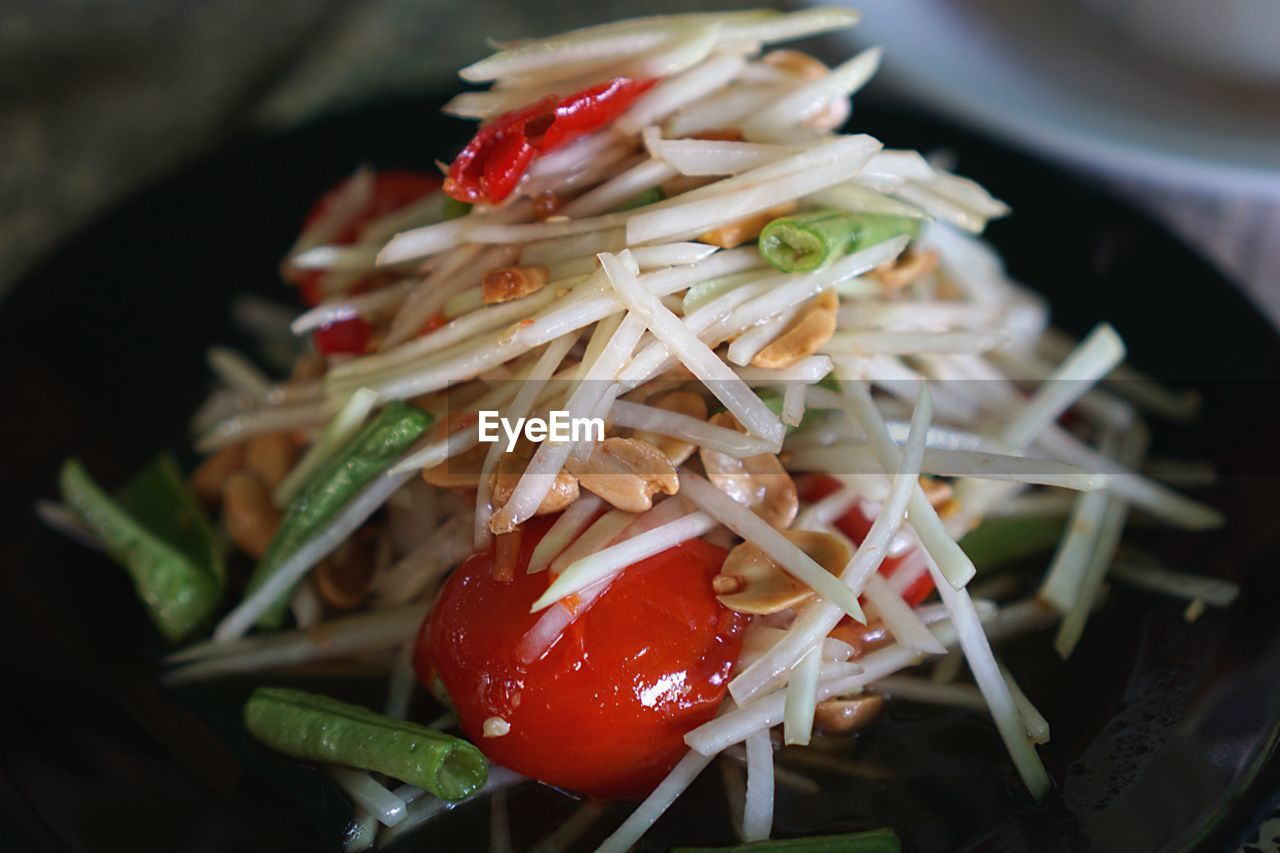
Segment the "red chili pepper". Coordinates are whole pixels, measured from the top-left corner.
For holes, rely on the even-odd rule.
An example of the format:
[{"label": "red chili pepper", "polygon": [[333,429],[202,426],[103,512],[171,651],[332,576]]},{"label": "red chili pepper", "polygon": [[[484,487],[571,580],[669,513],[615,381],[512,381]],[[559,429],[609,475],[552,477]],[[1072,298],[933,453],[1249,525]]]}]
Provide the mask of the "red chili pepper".
[{"label": "red chili pepper", "polygon": [[372,327],[365,319],[355,317],[350,319],[323,325],[312,334],[317,350],[326,355],[343,353],[358,354],[364,353],[371,335]]},{"label": "red chili pepper", "polygon": [[611,123],[641,95],[656,83],[657,79],[637,80],[619,77],[559,99],[550,95],[528,107],[502,114],[480,129],[451,165],[444,186],[446,194],[459,201],[497,203],[509,196],[538,154],[544,153]]},{"label": "red chili pepper", "polygon": [[552,111],[556,103],[556,96],[548,96],[530,106],[503,114],[481,128],[451,164],[444,186],[446,194],[458,201],[473,203],[486,200],[499,200],[506,196],[492,196],[484,183],[488,161],[493,158],[497,148],[507,137],[515,137],[524,141],[526,128],[530,121]]}]

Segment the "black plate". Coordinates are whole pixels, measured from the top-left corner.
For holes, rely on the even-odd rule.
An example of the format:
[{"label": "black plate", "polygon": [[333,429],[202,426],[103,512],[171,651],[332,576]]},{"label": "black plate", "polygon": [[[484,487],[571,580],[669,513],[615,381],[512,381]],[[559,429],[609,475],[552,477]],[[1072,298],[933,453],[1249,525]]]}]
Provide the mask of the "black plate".
[{"label": "black plate", "polygon": [[[316,772],[266,754],[247,741],[236,721],[247,683],[163,693],[155,684],[156,660],[162,650],[119,570],[42,530],[30,512],[33,498],[52,495],[56,465],[65,454],[78,453],[104,482],[117,482],[161,446],[182,448],[186,419],[207,389],[203,349],[218,340],[247,344],[228,322],[231,296],[249,290],[285,297],[274,268],[312,198],[357,163],[424,168],[460,143],[466,126],[436,117],[437,101],[380,107],[277,137],[246,141],[169,179],[103,217],[26,280],[0,309],[6,467],[3,520],[5,701],[0,702],[4,798],[11,817],[0,824],[3,846],[77,850],[333,849],[346,806]],[[1198,388],[1208,403],[1197,427],[1157,428],[1156,450],[1212,457],[1228,473],[1210,497],[1231,519],[1226,532],[1203,536],[1167,534],[1151,543],[1182,567],[1239,579],[1246,590],[1237,606],[1188,626],[1178,604],[1117,590],[1070,662],[1057,663],[1044,636],[1005,651],[1012,666],[1054,724],[1054,739],[1042,753],[1060,788],[1050,803],[1035,808],[1020,802],[997,737],[981,717],[903,705],[852,748],[859,777],[825,774],[823,796],[782,798],[777,825],[786,834],[892,824],[918,849],[1229,850],[1249,833],[1280,782],[1271,754],[1280,711],[1280,577],[1271,485],[1275,464],[1277,338],[1271,329],[1215,271],[1143,216],[1081,182],[991,143],[924,118],[860,109],[854,125],[901,147],[949,146],[962,168],[1011,203],[1017,213],[990,231],[1014,274],[1051,298],[1057,322],[1075,333],[1107,318],[1126,336],[1134,361],[1165,380]],[[646,848],[729,840],[718,774],[708,772],[645,842]],[[566,797],[531,785],[511,798],[517,845],[531,843],[574,807]],[[474,803],[412,838],[421,849],[487,849],[487,808]],[[345,695],[377,697],[377,684],[357,681],[335,685]]]}]

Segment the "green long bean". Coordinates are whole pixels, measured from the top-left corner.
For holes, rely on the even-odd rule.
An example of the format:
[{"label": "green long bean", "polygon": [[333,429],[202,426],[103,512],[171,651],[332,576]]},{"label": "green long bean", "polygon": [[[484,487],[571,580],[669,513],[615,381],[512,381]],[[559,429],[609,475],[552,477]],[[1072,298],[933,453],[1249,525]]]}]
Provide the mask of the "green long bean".
[{"label": "green long bean", "polygon": [[[404,402],[396,401],[387,406],[312,476],[286,509],[276,534],[253,572],[247,591],[250,595],[269,578],[285,560],[314,535],[373,478],[381,474],[420,436],[431,426],[432,416]],[[278,628],[290,598],[286,592],[257,622],[261,627]]]},{"label": "green long bean", "polygon": [[762,256],[773,266],[784,273],[808,272],[824,267],[840,257],[862,250],[899,235],[917,236],[920,220],[888,215],[856,214],[837,210],[823,209],[799,213],[773,220],[761,232],[758,245]]},{"label": "green long bean", "polygon": [[474,793],[487,780],[488,764],[480,750],[467,741],[421,725],[389,717],[325,696],[279,687],[257,687],[243,709],[245,725],[255,738],[273,749],[302,760],[346,766],[381,773],[423,789],[445,800],[460,800]]},{"label": "green long bean", "polygon": [[63,500],[80,519],[102,539],[108,554],[129,573],[136,592],[159,630],[171,642],[179,642],[205,623],[219,603],[224,583],[224,549],[196,498],[189,490],[171,456],[161,455],[127,485],[118,501],[97,484],[77,459],[66,460],[59,475]]}]

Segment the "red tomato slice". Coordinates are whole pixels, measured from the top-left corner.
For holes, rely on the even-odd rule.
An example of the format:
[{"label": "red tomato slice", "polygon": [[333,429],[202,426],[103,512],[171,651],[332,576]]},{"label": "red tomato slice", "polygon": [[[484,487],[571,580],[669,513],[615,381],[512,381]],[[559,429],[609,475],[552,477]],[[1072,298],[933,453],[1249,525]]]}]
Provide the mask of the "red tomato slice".
[{"label": "red tomato slice", "polygon": [[[530,554],[553,520],[548,516],[526,522],[515,580],[503,583],[491,578],[491,553],[478,554],[465,561],[448,580],[421,632],[414,662],[420,678],[428,685],[437,674],[454,706],[464,732],[494,762],[544,782],[592,796],[639,797],[651,790],[685,753],[684,734],[713,717],[724,696],[731,669],[738,656],[747,618],[720,605],[710,585],[726,554],[722,549],[693,540],[629,567],[539,661],[523,665],[515,653],[520,640],[541,616],[528,610],[550,583],[549,573],[525,574]],[[484,721],[498,716],[510,724],[508,735],[484,738]]]}]

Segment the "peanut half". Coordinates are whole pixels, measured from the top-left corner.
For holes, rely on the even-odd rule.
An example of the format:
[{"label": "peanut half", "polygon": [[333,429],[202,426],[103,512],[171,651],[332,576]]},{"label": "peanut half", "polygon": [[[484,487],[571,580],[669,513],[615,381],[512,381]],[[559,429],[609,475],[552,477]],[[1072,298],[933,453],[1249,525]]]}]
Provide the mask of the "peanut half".
[{"label": "peanut half", "polygon": [[881,264],[868,273],[868,277],[878,283],[887,296],[916,282],[936,269],[939,261],[938,252],[931,250],[918,250],[910,247],[895,259]]},{"label": "peanut half", "polygon": [[[495,510],[506,505],[523,475],[534,452],[534,446],[524,443],[511,453],[504,453],[490,477],[491,503]],[[538,516],[557,512],[566,508],[580,497],[579,480],[567,470],[562,469],[557,475],[551,488],[538,507],[534,514]],[[499,514],[495,513],[490,524],[490,530],[495,534],[504,534],[512,532],[516,526],[502,526]]]},{"label": "peanut half", "polygon": [[490,305],[508,302],[533,294],[542,289],[548,283],[549,273],[547,266],[522,265],[494,268],[485,273],[482,282],[482,300],[485,305]]},{"label": "peanut half", "polygon": [[[762,615],[773,614],[796,606],[816,595],[810,587],[790,575],[753,543],[745,542],[735,547],[726,558],[719,573],[713,580],[713,588],[722,604],[738,612]],[[782,532],[785,537],[831,574],[838,576],[852,557],[852,552],[845,540],[828,533],[796,530]]]},{"label": "peanut half", "polygon": [[666,454],[653,444],[638,438],[607,438],[595,447],[590,457],[584,462],[573,460],[566,464],[566,469],[576,476],[580,485],[608,502],[615,508],[629,512],[642,512],[652,508],[653,496],[659,492],[670,495],[676,494],[679,488],[679,481],[673,464]]},{"label": "peanut half", "polygon": [[863,729],[875,720],[884,708],[885,700],[880,695],[870,694],[851,698],[834,698],[818,703],[815,711],[814,724],[824,734],[849,734]]},{"label": "peanut half", "polygon": [[757,368],[776,369],[788,367],[817,352],[832,336],[836,329],[839,302],[834,290],[827,290],[805,304],[796,319],[777,337],[753,357],[751,364]]},{"label": "peanut half", "polygon": [[[795,484],[776,455],[766,453],[742,459],[732,457],[703,447],[699,452],[708,480],[739,503],[745,505],[772,526],[781,529],[788,528],[797,514],[799,501]],[[710,424],[743,431],[733,416],[727,412],[721,412],[709,420]]]}]

